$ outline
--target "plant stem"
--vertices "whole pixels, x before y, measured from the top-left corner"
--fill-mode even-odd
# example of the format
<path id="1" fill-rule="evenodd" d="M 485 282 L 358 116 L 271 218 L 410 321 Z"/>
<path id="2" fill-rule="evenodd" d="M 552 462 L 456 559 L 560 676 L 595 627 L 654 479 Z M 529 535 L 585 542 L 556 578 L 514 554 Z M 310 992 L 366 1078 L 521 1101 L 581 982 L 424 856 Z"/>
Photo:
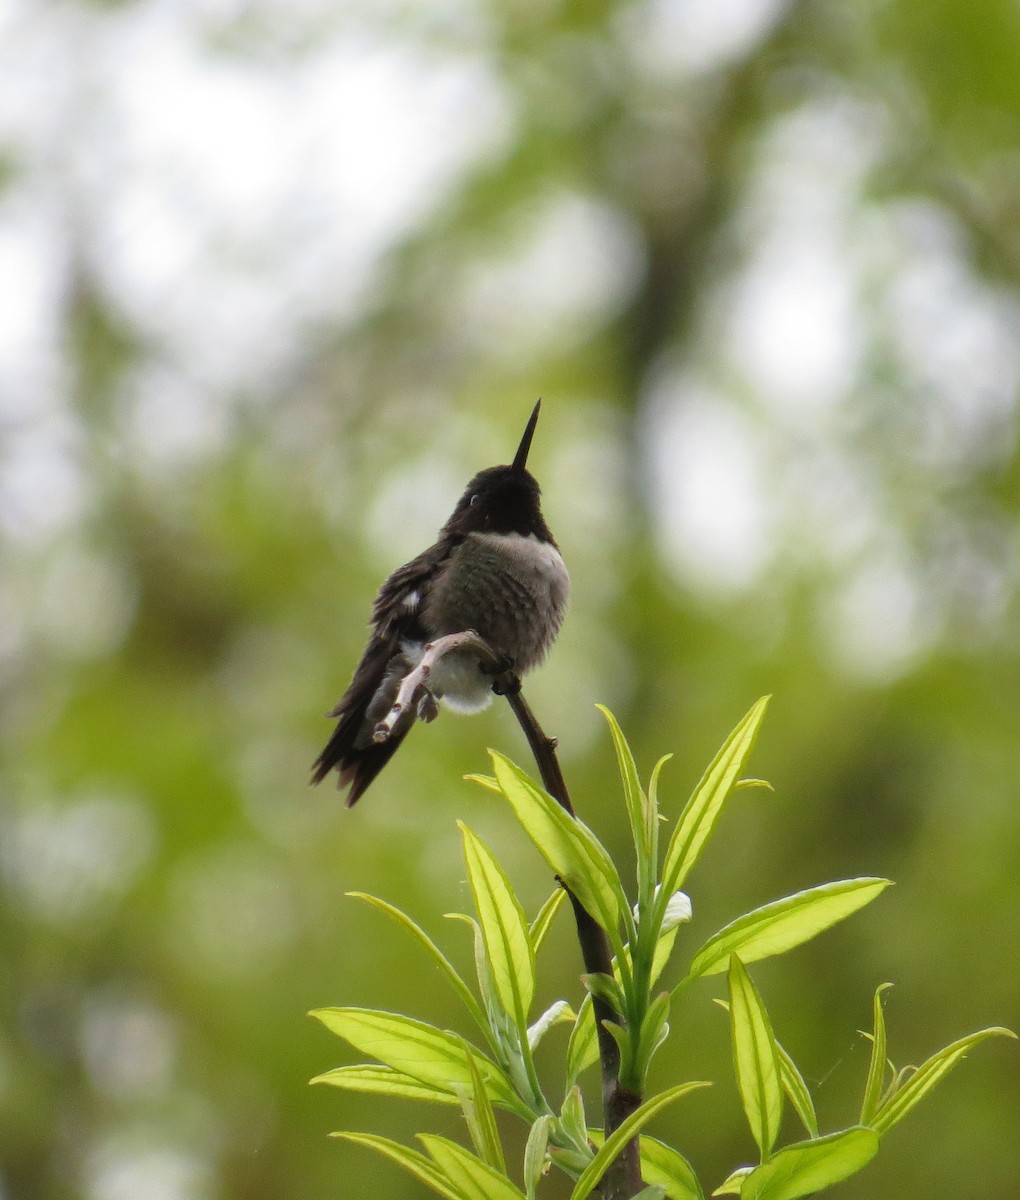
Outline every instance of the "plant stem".
<path id="1" fill-rule="evenodd" d="M 469 630 L 444 636 L 427 645 L 419 664 L 404 677 L 389 713 L 376 725 L 375 741 L 385 741 L 427 695 L 429 677 L 436 664 L 447 654 L 470 651 L 476 654 L 483 669 L 493 676 L 492 691 L 505 696 L 527 739 L 547 791 L 571 816 L 575 815 L 555 751 L 558 742 L 545 734 L 521 693 L 520 680 L 477 632 Z M 621 1015 L 592 992 L 593 1007 L 602 1068 L 604 1124 L 607 1139 L 641 1103 L 641 1094 L 621 1086 L 619 1079 L 620 1049 L 604 1023 L 608 1021 L 619 1023 Z M 612 954 L 606 933 L 562 881 L 571 902 L 586 973 L 613 976 Z M 606 1171 L 598 1188 L 603 1200 L 629 1200 L 642 1190 L 638 1138 L 630 1140 Z"/>
<path id="2" fill-rule="evenodd" d="M 556 754 L 557 741 L 545 734 L 520 690 L 520 680 L 506 673 L 497 680 L 494 689 L 505 696 L 527 739 L 547 791 L 571 816 L 575 814 Z M 620 1048 L 605 1026 L 604 1021 L 619 1022 L 619 1015 L 603 1000 L 593 994 L 592 999 L 601 1060 L 605 1135 L 607 1139 L 642 1102 L 639 1094 L 621 1087 L 619 1082 Z M 613 975 L 612 958 L 608 940 L 603 930 L 570 890 L 566 888 L 574 913 L 579 943 L 586 972 Z M 638 1138 L 633 1138 L 604 1175 L 599 1188 L 603 1200 L 628 1200 L 642 1189 Z"/>

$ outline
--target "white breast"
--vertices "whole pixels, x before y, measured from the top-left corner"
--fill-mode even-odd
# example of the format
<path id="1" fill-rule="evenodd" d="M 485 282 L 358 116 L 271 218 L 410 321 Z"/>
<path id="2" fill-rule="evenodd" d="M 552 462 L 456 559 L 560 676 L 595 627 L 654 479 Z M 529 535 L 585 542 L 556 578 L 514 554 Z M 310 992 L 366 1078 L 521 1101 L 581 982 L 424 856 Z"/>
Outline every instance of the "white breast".
<path id="1" fill-rule="evenodd" d="M 542 580 L 549 589 L 555 608 L 565 607 L 569 594 L 569 576 L 561 555 L 555 546 L 538 538 L 533 534 L 525 536 L 515 533 L 500 534 L 494 533 L 472 535 L 495 546 L 518 562 L 521 573 L 530 573 Z"/>

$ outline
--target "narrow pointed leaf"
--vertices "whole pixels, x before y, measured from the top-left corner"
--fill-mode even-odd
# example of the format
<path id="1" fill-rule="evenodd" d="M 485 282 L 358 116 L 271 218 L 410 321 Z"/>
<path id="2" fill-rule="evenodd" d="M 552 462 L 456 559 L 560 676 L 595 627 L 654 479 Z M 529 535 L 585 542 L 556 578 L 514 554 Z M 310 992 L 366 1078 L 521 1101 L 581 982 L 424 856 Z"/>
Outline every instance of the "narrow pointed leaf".
<path id="1" fill-rule="evenodd" d="M 661 1045 L 666 1033 L 670 1006 L 670 998 L 668 993 L 663 992 L 655 997 L 649 1007 L 642 1022 L 639 1038 L 639 1049 L 636 1064 L 636 1077 L 639 1086 L 637 1090 L 642 1090 L 652 1056 Z"/>
<path id="2" fill-rule="evenodd" d="M 484 1017 L 476 1000 L 467 985 L 447 958 L 420 926 L 399 909 L 385 901 L 366 893 L 352 891 L 345 894 L 351 897 L 365 902 L 380 910 L 404 928 L 421 945 L 437 964 L 445 975 L 478 1025 L 484 1028 L 485 1024 Z"/>
<path id="3" fill-rule="evenodd" d="M 465 781 L 477 783 L 487 790 L 496 794 L 501 794 L 500 786 L 494 776 L 478 773 L 471 773 L 463 776 Z"/>
<path id="4" fill-rule="evenodd" d="M 871 1122 L 871 1127 L 881 1133 L 885 1133 L 896 1124 L 930 1092 L 945 1075 L 957 1065 L 975 1045 L 988 1038 L 996 1036 L 1017 1037 L 1011 1030 L 1000 1027 L 990 1027 L 960 1039 L 934 1054 L 901 1084 L 897 1090 L 880 1105 Z"/>
<path id="5" fill-rule="evenodd" d="M 537 955 L 555 917 L 566 898 L 566 891 L 561 887 L 557 887 L 542 907 L 529 927 L 529 935 L 534 954 Z"/>
<path id="6" fill-rule="evenodd" d="M 818 1138 L 817 1118 L 809 1089 L 793 1059 L 780 1043 L 775 1041 L 781 1082 L 784 1092 L 793 1104 L 807 1132 L 813 1137 Z M 729 1013 L 730 1007 L 728 1001 L 717 998 L 713 1001 Z"/>
<path id="7" fill-rule="evenodd" d="M 599 1060 L 598 1037 L 590 992 L 585 997 L 579 1008 L 577 1017 L 568 1042 L 566 1061 L 566 1077 L 568 1086 L 573 1086 L 581 1072 Z"/>
<path id="8" fill-rule="evenodd" d="M 469 927 L 472 932 L 473 954 L 479 991 L 486 1016 L 482 1018 L 482 1028 L 495 1053 L 499 1056 L 501 1043 L 495 1028 L 506 1024 L 506 1017 L 499 1006 L 495 992 L 484 941 L 479 923 L 470 915 L 454 912 L 449 912 L 443 915 L 448 919 L 462 923 Z"/>
<path id="9" fill-rule="evenodd" d="M 461 1104 L 479 1156 L 494 1169 L 505 1174 L 506 1166 L 493 1108 L 477 1062 L 465 1046 L 466 1054 L 471 1072 L 471 1090 L 469 1095 L 463 1088 L 460 1092 Z"/>
<path id="10" fill-rule="evenodd" d="M 463 822 L 458 822 L 463 838 L 465 859 L 494 988 L 504 1010 L 514 1018 L 519 1029 L 525 1029 L 535 987 L 535 963 L 528 925 L 522 908 L 503 870 L 486 845 Z"/>
<path id="11" fill-rule="evenodd" d="M 643 1188 L 635 1195 L 634 1200 L 665 1200 L 666 1192 L 664 1188 L 660 1185 L 650 1185 Z"/>
<path id="12" fill-rule="evenodd" d="M 331 1135 L 338 1138 L 374 1149 L 379 1153 L 397 1163 L 437 1193 L 451 1200 L 465 1200 L 464 1194 L 458 1189 L 453 1184 L 436 1165 L 422 1154 L 387 1138 L 368 1134 L 342 1132 Z"/>
<path id="13" fill-rule="evenodd" d="M 628 1030 L 616 1022 L 604 1018 L 602 1024 L 605 1029 L 613 1038 L 619 1049 L 619 1060 L 618 1075 L 621 1085 L 635 1091 L 639 1090 L 640 1082 L 634 1073 L 634 1047 Z"/>
<path id="14" fill-rule="evenodd" d="M 707 941 L 694 958 L 689 971 L 689 978 L 720 973 L 727 969 L 730 955 L 737 954 L 745 964 L 783 953 L 807 941 L 870 903 L 891 883 L 887 879 L 859 878 L 825 884 L 793 894 L 758 908 L 729 924 Z"/>
<path id="15" fill-rule="evenodd" d="M 668 962 L 675 944 L 679 926 L 675 926 L 661 935 L 655 946 L 651 972 L 649 980 L 649 987 L 654 986 Z"/>
<path id="16" fill-rule="evenodd" d="M 550 1129 L 554 1118 L 548 1113 L 537 1119 L 533 1124 L 526 1143 L 524 1158 L 524 1182 L 528 1200 L 535 1200 L 537 1187 L 545 1172 Z"/>
<path id="17" fill-rule="evenodd" d="M 439 1168 L 457 1190 L 457 1194 L 465 1200 L 526 1200 L 525 1195 L 502 1173 L 494 1169 L 472 1153 L 451 1140 L 434 1135 L 418 1135 L 420 1140 Z"/>
<path id="18" fill-rule="evenodd" d="M 605 718 L 610 730 L 617 758 L 619 772 L 623 783 L 625 803 L 638 862 L 639 900 L 650 898 L 657 865 L 653 857 L 653 821 L 650 817 L 650 810 L 642 789 L 633 755 L 620 727 L 611 711 L 602 705 L 595 705 Z"/>
<path id="19" fill-rule="evenodd" d="M 703 1082 L 690 1082 L 669 1088 L 646 1102 L 628 1116 L 604 1143 L 579 1177 L 569 1200 L 585 1200 L 597 1185 L 606 1171 L 628 1142 L 655 1116 L 664 1108 L 686 1094 L 710 1084 Z"/>
<path id="20" fill-rule="evenodd" d="M 327 1008 L 314 1011 L 311 1015 L 363 1053 L 369 1054 L 394 1070 L 453 1093 L 455 1085 L 471 1087 L 471 1069 L 467 1059 L 468 1053 L 475 1058 L 492 1100 L 513 1111 L 520 1111 L 523 1107 L 498 1066 L 476 1049 L 466 1050 L 462 1037 L 398 1014 L 358 1008 Z"/>
<path id="21" fill-rule="evenodd" d="M 310 1084 L 326 1084 L 346 1090 L 367 1093 L 395 1095 L 407 1098 L 445 1104 L 457 1104 L 457 1097 L 451 1091 L 426 1083 L 385 1066 L 367 1064 L 337 1068 L 323 1073 L 310 1080 Z"/>
<path id="22" fill-rule="evenodd" d="M 662 885 L 670 894 L 680 888 L 696 861 L 720 814 L 725 801 L 739 775 L 752 748 L 769 700 L 767 696 L 758 700 L 730 735 L 703 777 L 682 813 L 667 849 L 662 875 Z"/>
<path id="23" fill-rule="evenodd" d="M 648 797 L 651 814 L 657 821 L 659 816 L 657 799 L 658 781 L 663 769 L 675 756 L 671 753 L 661 756 L 654 766 L 650 778 L 648 792 Z"/>
<path id="24" fill-rule="evenodd" d="M 781 1081 L 785 1093 L 791 1101 L 807 1132 L 813 1139 L 818 1137 L 817 1117 L 809 1089 L 794 1061 L 778 1041 L 776 1045 L 778 1055 Z"/>
<path id="25" fill-rule="evenodd" d="M 448 913 L 447 918 L 461 921 L 470 927 L 472 935 L 473 954 L 479 991 L 485 1011 L 489 1018 L 486 1024 L 487 1029 L 492 1031 L 494 1013 L 498 1003 L 484 939 L 480 925 L 474 918 L 463 914 Z"/>
<path id="26" fill-rule="evenodd" d="M 564 1098 L 560 1113 L 560 1123 L 567 1136 L 579 1147 L 585 1147 L 587 1143 L 585 1111 L 582 1093 L 577 1086 L 573 1086 L 568 1091 Z"/>
<path id="27" fill-rule="evenodd" d="M 551 797 L 505 756 L 491 751 L 495 771 L 501 790 L 528 834 L 555 874 L 559 876 L 589 913 L 607 932 L 612 940 L 617 940 L 621 921 L 630 916 L 625 895 L 615 866 L 605 848 L 584 824 L 570 815 Z"/>
<path id="28" fill-rule="evenodd" d="M 660 817 L 658 798 L 658 784 L 661 773 L 666 764 L 673 758 L 673 754 L 669 753 L 661 756 L 653 768 L 648 785 L 647 799 L 651 838 L 653 873 L 657 873 Z"/>
<path id="29" fill-rule="evenodd" d="M 769 1162 L 756 1168 L 745 1178 L 740 1193 L 741 1200 L 793 1200 L 812 1195 L 846 1179 L 860 1170 L 873 1158 L 878 1149 L 879 1139 L 874 1130 L 857 1127 L 788 1146 L 776 1152 Z"/>
<path id="30" fill-rule="evenodd" d="M 729 974 L 730 1010 L 735 1075 L 750 1129 L 760 1149 L 763 1161 L 767 1160 L 777 1137 L 782 1118 L 783 1094 L 780 1079 L 778 1054 L 770 1021 L 760 996 L 738 957 L 732 956 Z"/>
<path id="31" fill-rule="evenodd" d="M 861 1111 L 861 1125 L 869 1125 L 878 1109 L 883 1094 L 886 1072 L 888 1068 L 886 1031 L 883 1004 L 883 993 L 893 985 L 886 983 L 876 988 L 873 1001 L 873 1026 L 872 1045 L 869 1069 Z"/>

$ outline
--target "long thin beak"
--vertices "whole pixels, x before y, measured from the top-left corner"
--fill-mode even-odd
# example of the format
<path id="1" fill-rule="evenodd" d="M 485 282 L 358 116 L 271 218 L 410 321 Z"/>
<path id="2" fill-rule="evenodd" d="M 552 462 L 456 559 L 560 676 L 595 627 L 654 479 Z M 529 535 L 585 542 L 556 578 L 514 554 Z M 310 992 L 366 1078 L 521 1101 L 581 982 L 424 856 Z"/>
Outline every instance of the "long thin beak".
<path id="1" fill-rule="evenodd" d="M 533 409 L 512 464 L 512 470 L 521 471 L 525 470 L 528 455 L 539 415 L 541 404 L 541 399 L 539 399 Z"/>

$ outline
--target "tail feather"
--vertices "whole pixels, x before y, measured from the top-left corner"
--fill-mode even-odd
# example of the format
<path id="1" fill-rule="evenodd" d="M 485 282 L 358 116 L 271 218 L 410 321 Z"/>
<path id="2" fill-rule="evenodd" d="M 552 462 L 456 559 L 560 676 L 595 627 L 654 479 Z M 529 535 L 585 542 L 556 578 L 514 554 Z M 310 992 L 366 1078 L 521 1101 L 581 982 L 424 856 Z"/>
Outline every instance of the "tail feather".
<path id="1" fill-rule="evenodd" d="M 363 749 L 354 751 L 340 768 L 339 788 L 350 787 L 345 802 L 348 807 L 352 807 L 360 798 L 395 753 L 409 730 L 395 731 L 384 743 L 372 745 Z"/>
<path id="2" fill-rule="evenodd" d="M 360 747 L 354 745 L 355 730 L 345 729 L 342 721 L 313 765 L 311 783 L 318 784 L 335 768 L 338 772 L 338 789 L 349 788 L 345 803 L 349 808 L 356 803 L 389 761 L 407 734 L 410 728 L 396 729 L 384 743 L 373 743 Z"/>
<path id="3" fill-rule="evenodd" d="M 388 710 L 406 666 L 393 643 L 381 638 L 373 638 L 366 650 L 347 691 L 328 716 L 338 718 L 338 723 L 325 747 L 312 766 L 311 783 L 318 784 L 335 768 L 339 774 L 338 789 L 350 788 L 346 800 L 347 806 L 353 806 L 397 750 L 413 722 L 413 712 L 403 714 L 384 742 L 375 742 L 372 737 L 375 724 Z"/>

